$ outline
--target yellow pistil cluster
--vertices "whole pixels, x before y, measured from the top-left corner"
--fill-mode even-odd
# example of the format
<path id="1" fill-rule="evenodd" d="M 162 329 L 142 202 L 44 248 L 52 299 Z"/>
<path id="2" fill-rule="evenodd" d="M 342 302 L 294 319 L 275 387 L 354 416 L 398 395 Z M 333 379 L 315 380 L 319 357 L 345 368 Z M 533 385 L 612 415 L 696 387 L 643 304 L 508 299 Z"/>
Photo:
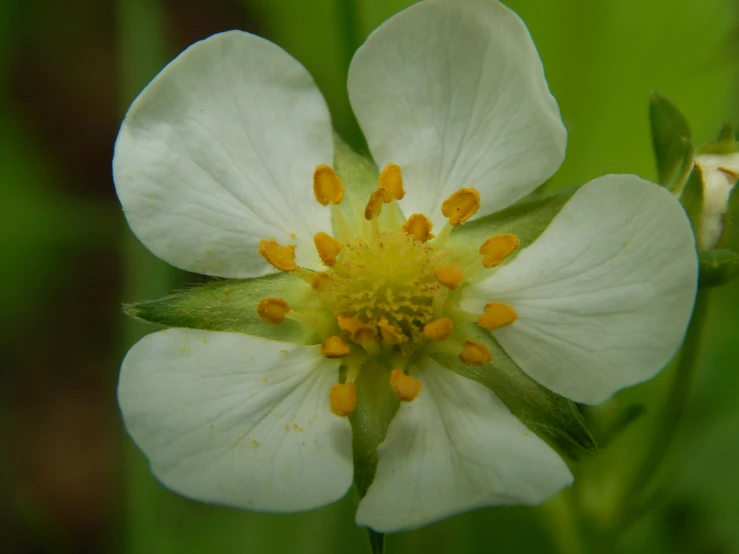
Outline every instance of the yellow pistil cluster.
<path id="1" fill-rule="evenodd" d="M 276 269 L 294 274 L 310 286 L 298 310 L 280 298 L 265 298 L 258 304 L 257 313 L 266 324 L 278 325 L 289 319 L 313 329 L 321 338 L 320 351 L 325 358 L 340 360 L 346 368 L 345 379 L 329 390 L 330 408 L 336 415 L 347 416 L 354 412 L 357 403 L 356 378 L 370 359 L 378 359 L 391 370 L 389 386 L 398 400 L 410 402 L 421 393 L 421 382 L 410 374 L 422 366 L 421 357 L 436 353 L 455 354 L 462 363 L 478 366 L 490 363 L 492 355 L 485 343 L 461 335 L 458 329 L 465 323 L 473 322 L 490 331 L 515 323 L 517 315 L 513 306 L 498 302 L 488 303 L 481 314 L 466 312 L 458 306 L 459 291 L 473 277 L 504 262 L 521 244 L 515 235 L 503 234 L 490 237 L 475 251 L 457 251 L 446 246 L 449 233 L 475 215 L 480 206 L 480 194 L 473 188 L 462 188 L 450 196 L 440 208 L 447 221 L 436 237 L 433 233 L 431 220 L 423 214 L 413 214 L 401 223 L 396 202 L 405 197 L 401 168 L 391 162 L 380 172 L 377 189 L 371 193 L 359 218 L 361 222 L 355 229 L 347 225 L 341 205 L 344 199 L 344 186 L 338 175 L 327 165 L 317 166 L 313 176 L 314 195 L 319 204 L 330 207 L 336 231 L 335 236 L 320 231 L 312 238 L 325 270 L 313 271 L 297 266 L 294 245 L 282 245 L 272 238 L 260 241 L 259 252 Z"/>

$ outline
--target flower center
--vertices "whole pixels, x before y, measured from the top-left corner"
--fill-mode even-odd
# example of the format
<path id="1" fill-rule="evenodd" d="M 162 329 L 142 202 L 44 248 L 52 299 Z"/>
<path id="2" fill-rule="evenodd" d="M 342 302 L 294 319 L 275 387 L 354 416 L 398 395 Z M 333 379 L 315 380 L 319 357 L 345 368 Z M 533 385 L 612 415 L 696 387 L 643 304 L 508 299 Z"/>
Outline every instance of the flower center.
<path id="1" fill-rule="evenodd" d="M 495 302 L 486 305 L 483 314 L 465 312 L 458 307 L 459 290 L 476 274 L 497 266 L 519 247 L 518 237 L 508 234 L 489 237 L 475 253 L 454 251 L 446 247 L 446 241 L 453 229 L 467 221 L 480 207 L 480 196 L 474 188 L 462 188 L 450 196 L 440 207 L 447 222 L 435 238 L 430 220 L 422 214 L 413 214 L 400 224 L 396 221 L 398 212 L 396 204 L 405 195 L 400 167 L 389 163 L 380 174 L 377 189 L 371 194 L 360 218 L 364 222 L 355 229 L 349 228 L 339 207 L 345 196 L 341 180 L 329 166 L 319 166 L 314 173 L 314 195 L 320 204 L 330 207 L 339 240 L 321 231 L 314 236 L 314 243 L 326 270 L 317 272 L 296 265 L 294 245 L 282 245 L 273 239 L 262 240 L 258 248 L 264 258 L 278 270 L 293 273 L 311 286 L 305 306 L 290 306 L 282 298 L 264 298 L 256 311 L 264 322 L 277 325 L 289 318 L 311 328 L 321 337 L 321 354 L 327 358 L 340 360 L 347 368 L 345 381 L 332 387 L 329 397 L 332 411 L 341 417 L 351 414 L 356 407 L 357 397 L 354 381 L 369 358 L 381 356 L 392 368 L 389 385 L 398 399 L 411 402 L 420 392 L 420 382 L 409 374 L 424 356 L 435 352 L 454 353 L 464 364 L 483 365 L 491 361 L 490 350 L 482 343 L 459 335 L 456 328 L 467 322 L 477 322 L 481 327 L 491 330 L 514 323 L 517 316 L 511 305 Z"/>

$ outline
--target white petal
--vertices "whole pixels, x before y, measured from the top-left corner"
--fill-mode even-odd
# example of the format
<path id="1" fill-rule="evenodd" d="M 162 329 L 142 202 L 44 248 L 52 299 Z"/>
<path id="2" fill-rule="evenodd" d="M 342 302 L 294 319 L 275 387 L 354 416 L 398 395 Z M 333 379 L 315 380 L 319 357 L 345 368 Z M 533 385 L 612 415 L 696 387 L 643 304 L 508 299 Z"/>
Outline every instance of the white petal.
<path id="1" fill-rule="evenodd" d="M 406 9 L 380 26 L 357 52 L 350 66 L 348 84 L 350 100 L 376 162 L 381 167 L 392 160 L 403 168 L 407 196 L 401 203 L 405 213 L 425 213 L 438 227 L 443 221 L 440 211 L 441 202 L 460 187 L 476 187 L 482 196 L 481 216 L 502 209 L 534 189 L 554 173 L 564 159 L 566 135 L 556 102 L 549 92 L 540 59 L 526 27 L 518 16 L 495 0 L 426 0 Z"/>
<path id="2" fill-rule="evenodd" d="M 578 402 L 593 404 L 601 402 L 620 389 L 651 378 L 670 360 L 682 341 L 693 305 L 697 280 L 697 261 L 692 231 L 682 207 L 666 189 L 630 175 L 608 175 L 586 184 L 569 201 L 537 240 L 486 281 L 465 290 L 462 306 L 479 312 L 488 301 L 499 301 L 511 304 L 519 316 L 513 325 L 496 330 L 493 334 L 506 351 L 526 373 L 553 391 Z"/>
<path id="3" fill-rule="evenodd" d="M 429 359 L 422 373 L 416 376 L 422 381 L 421 393 L 411 403 L 402 403 L 388 430 L 386 438 L 378 450 L 379 461 L 375 478 L 357 511 L 357 523 L 381 532 L 391 532 L 417 527 L 460 512 L 483 506 L 517 504 L 538 504 L 572 482 L 572 477 L 566 465 L 553 450 L 521 423 L 489 389 L 443 368 Z"/>
<path id="4" fill-rule="evenodd" d="M 177 329 L 170 329 L 146 336 L 128 352 L 121 370 L 118 395 L 126 429 L 151 462 L 152 473 L 168 488 L 193 499 L 249 509 L 284 512 L 308 509 L 329 503 L 343 496 L 352 481 L 351 429 L 348 420 L 330 413 L 328 396 L 330 387 L 338 378 L 337 363 L 321 357 L 317 346 L 303 346 L 257 338 L 243 334 Z"/>
<path id="5" fill-rule="evenodd" d="M 282 243 L 297 244 L 298 263 L 309 266 L 319 266 L 311 239 L 317 231 L 330 231 L 330 212 L 315 202 L 312 191 L 312 172 L 319 163 L 332 164 L 333 149 L 330 117 L 325 102 L 307 71 L 279 47 L 256 36 L 236 30 L 213 36 L 186 49 L 149 84 L 131 106 L 122 125 L 115 147 L 114 174 L 117 192 L 132 230 L 155 255 L 180 268 L 200 273 L 234 278 L 258 276 L 273 271 L 257 252 L 259 240 L 274 237 Z"/>

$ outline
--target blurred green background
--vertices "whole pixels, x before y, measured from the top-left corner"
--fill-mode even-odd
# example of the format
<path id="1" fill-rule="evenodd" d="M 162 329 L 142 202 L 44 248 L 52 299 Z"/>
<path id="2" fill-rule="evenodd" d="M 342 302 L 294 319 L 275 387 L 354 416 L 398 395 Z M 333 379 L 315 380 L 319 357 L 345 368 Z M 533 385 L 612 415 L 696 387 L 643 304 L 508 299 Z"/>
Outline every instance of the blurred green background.
<path id="1" fill-rule="evenodd" d="M 298 515 L 264 515 L 199 505 L 165 491 L 151 478 L 144 460 L 122 431 L 115 399 L 116 372 L 125 350 L 151 328 L 122 318 L 120 303 L 158 297 L 197 278 L 170 269 L 141 247 L 127 229 L 113 190 L 109 167 L 115 135 L 126 106 L 157 71 L 188 44 L 222 30 L 238 28 L 266 36 L 307 65 L 330 103 L 337 128 L 358 148 L 362 145 L 348 111 L 344 82 L 351 49 L 383 20 L 412 2 L 403 0 L 97 0 L 0 0 L 0 233 L 3 273 L 0 289 L 0 338 L 3 356 L 0 371 L 0 553 L 337 553 L 366 551 L 364 533 L 353 526 L 353 496 L 321 510 Z M 509 0 L 531 30 L 569 132 L 568 158 L 550 186 L 578 184 L 608 172 L 628 172 L 655 179 L 647 117 L 648 92 L 658 89 L 683 109 L 698 143 L 712 138 L 726 116 L 739 123 L 739 6 L 735 0 Z M 618 552 L 739 553 L 739 313 L 739 282 L 713 291 L 698 375 L 677 437 L 658 481 L 665 490 L 647 516 L 629 529 L 617 545 Z M 577 552 L 559 498 L 541 508 L 482 509 L 415 531 L 389 537 L 389 553 Z M 634 402 L 645 404 L 648 412 L 594 458 L 580 463 L 578 493 L 591 521 L 607 518 L 612 500 L 642 453 L 671 377 L 669 368 L 653 381 L 620 394 L 596 413 L 609 415 Z"/>

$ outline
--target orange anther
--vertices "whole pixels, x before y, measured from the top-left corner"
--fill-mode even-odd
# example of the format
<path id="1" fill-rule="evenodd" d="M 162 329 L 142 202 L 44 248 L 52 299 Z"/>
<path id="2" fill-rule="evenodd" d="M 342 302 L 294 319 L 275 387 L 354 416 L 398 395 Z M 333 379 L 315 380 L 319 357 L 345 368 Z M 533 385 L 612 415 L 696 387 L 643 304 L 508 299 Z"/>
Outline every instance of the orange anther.
<path id="1" fill-rule="evenodd" d="M 498 265 L 504 261 L 509 255 L 519 248 L 520 244 L 520 240 L 516 235 L 510 234 L 501 234 L 489 238 L 480 246 L 479 253 L 483 255 L 483 260 L 482 265 L 486 268 L 490 268 Z"/>
<path id="2" fill-rule="evenodd" d="M 384 193 L 382 189 L 376 189 L 371 195 L 365 208 L 364 215 L 366 220 L 372 220 L 377 219 L 380 215 L 382 210 L 382 206 L 384 202 Z"/>
<path id="3" fill-rule="evenodd" d="M 454 264 L 442 266 L 435 270 L 435 277 L 440 283 L 451 290 L 457 289 L 462 283 L 464 279 L 464 275 L 460 267 Z"/>
<path id="4" fill-rule="evenodd" d="M 340 336 L 331 336 L 323 341 L 321 345 L 321 352 L 324 357 L 331 359 L 341 358 L 347 356 L 350 352 L 350 347 Z"/>
<path id="5" fill-rule="evenodd" d="M 493 330 L 512 324 L 517 318 L 517 314 L 514 308 L 508 304 L 497 302 L 493 302 L 486 305 L 484 309 L 484 314 L 481 314 L 478 319 L 478 324 L 486 329 Z"/>
<path id="6" fill-rule="evenodd" d="M 323 292 L 328 286 L 332 282 L 333 278 L 327 273 L 323 272 L 316 272 L 311 281 L 311 287 L 314 291 L 319 292 Z"/>
<path id="7" fill-rule="evenodd" d="M 284 246 L 279 244 L 275 239 L 261 240 L 258 249 L 259 253 L 264 257 L 266 261 L 279 270 L 289 272 L 295 271 L 298 267 L 295 261 L 295 245 L 288 245 Z"/>
<path id="8" fill-rule="evenodd" d="M 475 214 L 480 207 L 480 194 L 472 187 L 460 189 L 454 193 L 443 203 L 441 208 L 444 216 L 448 218 L 449 222 L 453 227 L 462 224 Z"/>
<path id="9" fill-rule="evenodd" d="M 314 242 L 320 258 L 325 265 L 331 267 L 336 263 L 336 259 L 342 248 L 342 244 L 338 241 L 326 233 L 320 232 L 314 235 Z"/>
<path id="10" fill-rule="evenodd" d="M 341 314 L 337 315 L 337 322 L 341 330 L 349 336 L 351 337 L 355 332 L 362 324 L 360 320 L 355 317 Z"/>
<path id="11" fill-rule="evenodd" d="M 421 387 L 421 381 L 409 375 L 398 369 L 393 369 L 391 372 L 389 383 L 395 397 L 402 401 L 409 402 L 418 397 Z"/>
<path id="12" fill-rule="evenodd" d="M 338 416 L 345 417 L 350 415 L 356 410 L 357 400 L 357 393 L 354 383 L 344 383 L 342 384 L 336 384 L 332 386 L 329 393 L 330 406 L 331 412 Z"/>
<path id="13" fill-rule="evenodd" d="M 474 366 L 480 366 L 490 362 L 492 356 L 488 348 L 482 343 L 469 339 L 464 342 L 462 351 L 459 356 L 459 358 L 463 363 Z"/>
<path id="14" fill-rule="evenodd" d="M 290 309 L 288 303 L 281 298 L 273 297 L 261 299 L 257 307 L 257 314 L 264 322 L 275 325 L 281 324 L 285 319 L 286 315 Z"/>
<path id="15" fill-rule="evenodd" d="M 365 344 L 369 343 L 373 341 L 377 338 L 377 332 L 374 326 L 365 324 L 362 324 L 352 333 L 351 337 L 352 341 L 358 344 Z"/>
<path id="16" fill-rule="evenodd" d="M 429 339 L 438 341 L 448 338 L 453 332 L 453 324 L 451 319 L 445 317 L 436 320 L 426 325 L 423 330 L 423 334 Z"/>
<path id="17" fill-rule="evenodd" d="M 400 344 L 406 341 L 407 337 L 397 327 L 390 324 L 387 319 L 384 318 L 379 321 L 378 325 L 383 341 L 389 344 Z"/>
<path id="18" fill-rule="evenodd" d="M 379 188 L 383 191 L 383 200 L 387 203 L 393 200 L 400 200 L 404 197 L 405 193 L 403 186 L 402 174 L 401 169 L 397 164 L 392 163 L 388 163 L 380 173 L 378 181 Z"/>
<path id="19" fill-rule="evenodd" d="M 318 202 L 326 207 L 329 203 L 338 204 L 343 200 L 344 191 L 342 181 L 330 166 L 326 165 L 320 165 L 314 170 L 313 179 L 313 188 L 315 197 Z"/>
<path id="20" fill-rule="evenodd" d="M 402 228 L 403 232 L 413 236 L 418 241 L 425 242 L 433 238 L 435 236 L 431 233 L 432 227 L 432 223 L 427 217 L 422 214 L 412 214 L 404 224 Z"/>

